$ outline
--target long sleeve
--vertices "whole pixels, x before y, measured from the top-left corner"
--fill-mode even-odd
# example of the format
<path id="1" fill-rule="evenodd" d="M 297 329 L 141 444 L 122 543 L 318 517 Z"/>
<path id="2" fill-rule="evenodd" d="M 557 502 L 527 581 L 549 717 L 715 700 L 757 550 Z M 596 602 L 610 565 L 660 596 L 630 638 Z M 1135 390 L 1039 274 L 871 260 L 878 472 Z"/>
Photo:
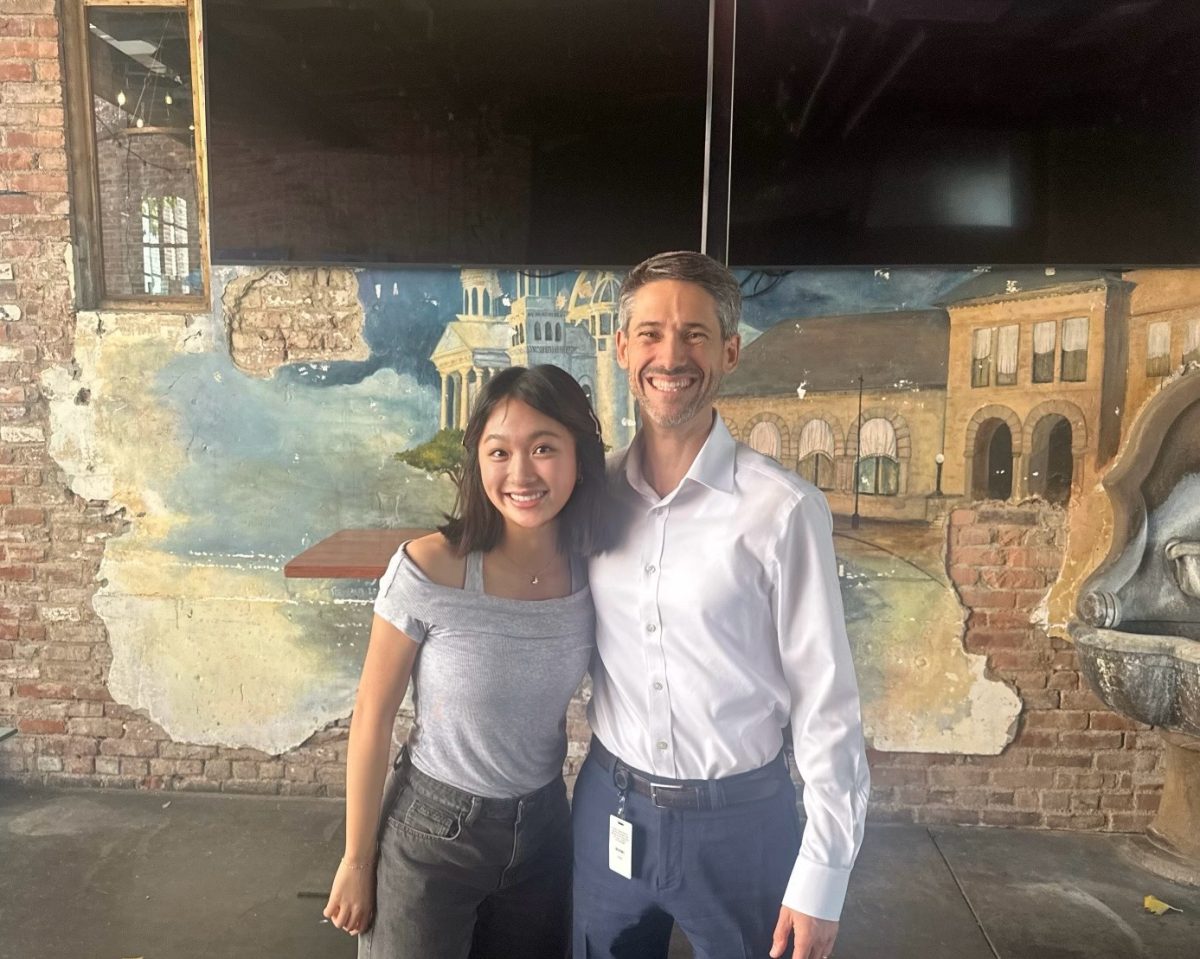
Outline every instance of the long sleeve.
<path id="1" fill-rule="evenodd" d="M 782 518 L 781 531 L 773 551 L 774 609 L 783 669 L 791 697 L 790 715 L 796 763 L 804 782 L 804 802 L 807 818 L 801 849 L 782 900 L 789 908 L 821 919 L 838 920 L 844 903 L 850 874 L 863 837 L 870 781 L 864 743 L 857 681 L 846 631 L 832 540 L 832 517 L 823 496 L 801 495 Z"/>

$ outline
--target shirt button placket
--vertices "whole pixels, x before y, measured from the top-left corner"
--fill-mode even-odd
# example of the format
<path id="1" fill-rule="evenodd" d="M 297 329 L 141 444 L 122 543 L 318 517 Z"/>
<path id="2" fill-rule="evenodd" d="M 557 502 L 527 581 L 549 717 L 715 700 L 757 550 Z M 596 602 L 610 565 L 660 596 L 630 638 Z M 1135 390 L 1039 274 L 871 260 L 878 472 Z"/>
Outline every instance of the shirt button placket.
<path id="1" fill-rule="evenodd" d="M 645 633 L 648 641 L 653 643 L 655 649 L 654 666 L 648 673 L 650 730 L 653 744 L 651 769 L 656 773 L 670 776 L 674 774 L 674 765 L 672 744 L 673 736 L 669 694 L 666 690 L 667 663 L 662 630 L 662 611 L 658 604 L 659 584 L 665 540 L 665 530 L 669 508 L 661 507 L 655 511 L 653 535 L 643 558 L 643 581 L 646 591 Z"/>

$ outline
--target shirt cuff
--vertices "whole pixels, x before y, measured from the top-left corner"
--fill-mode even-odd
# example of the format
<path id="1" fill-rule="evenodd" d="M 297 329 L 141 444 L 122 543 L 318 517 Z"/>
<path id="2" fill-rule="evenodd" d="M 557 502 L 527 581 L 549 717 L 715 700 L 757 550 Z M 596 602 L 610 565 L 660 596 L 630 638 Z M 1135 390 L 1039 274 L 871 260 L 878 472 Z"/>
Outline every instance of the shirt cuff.
<path id="1" fill-rule="evenodd" d="M 783 905 L 793 910 L 816 918 L 833 921 L 839 920 L 847 892 L 850 870 L 829 867 L 818 864 L 801 856 L 797 860 L 790 877 L 783 899 Z"/>

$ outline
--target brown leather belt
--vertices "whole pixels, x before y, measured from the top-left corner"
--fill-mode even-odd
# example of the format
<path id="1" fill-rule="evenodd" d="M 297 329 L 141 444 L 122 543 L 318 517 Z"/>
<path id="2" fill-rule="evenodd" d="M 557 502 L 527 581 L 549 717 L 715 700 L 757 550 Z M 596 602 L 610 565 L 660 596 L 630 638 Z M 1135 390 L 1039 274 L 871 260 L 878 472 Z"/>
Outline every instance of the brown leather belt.
<path id="1" fill-rule="evenodd" d="M 619 790 L 628 789 L 651 799 L 655 806 L 668 809 L 706 811 L 768 798 L 776 793 L 788 776 L 786 762 L 782 752 L 767 765 L 752 771 L 714 780 L 677 780 L 650 775 L 630 767 L 608 750 L 598 738 L 592 738 L 589 754 L 607 771 L 612 772 L 614 783 Z"/>

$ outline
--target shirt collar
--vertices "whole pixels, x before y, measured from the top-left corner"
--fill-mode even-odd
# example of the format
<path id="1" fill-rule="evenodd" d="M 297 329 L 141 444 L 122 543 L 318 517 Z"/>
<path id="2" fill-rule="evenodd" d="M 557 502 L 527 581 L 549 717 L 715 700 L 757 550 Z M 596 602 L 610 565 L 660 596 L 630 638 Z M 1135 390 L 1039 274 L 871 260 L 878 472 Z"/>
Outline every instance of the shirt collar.
<path id="1" fill-rule="evenodd" d="M 670 498 L 688 479 L 716 491 L 732 492 L 734 488 L 734 474 L 736 443 L 718 412 L 714 411 L 713 424 L 704 444 L 678 487 L 662 499 Z M 645 480 L 642 468 L 643 445 L 640 433 L 627 450 L 624 463 L 625 478 L 630 487 L 646 498 L 656 501 L 661 499 Z"/>

